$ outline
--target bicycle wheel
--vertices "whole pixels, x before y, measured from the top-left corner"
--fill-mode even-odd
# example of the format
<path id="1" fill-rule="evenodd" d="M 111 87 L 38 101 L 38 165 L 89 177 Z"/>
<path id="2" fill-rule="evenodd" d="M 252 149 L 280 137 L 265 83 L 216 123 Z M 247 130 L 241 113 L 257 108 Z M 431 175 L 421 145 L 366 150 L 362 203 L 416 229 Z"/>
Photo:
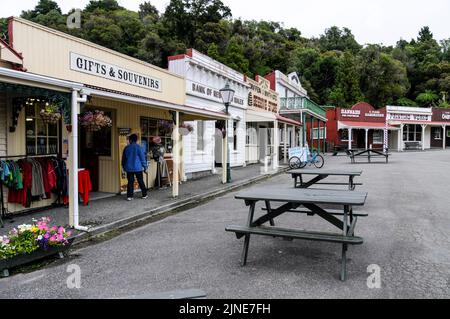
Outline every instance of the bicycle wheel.
<path id="1" fill-rule="evenodd" d="M 290 169 L 296 169 L 300 168 L 301 162 L 300 158 L 293 156 L 295 157 L 290 158 L 289 161 L 289 165 Z"/>
<path id="2" fill-rule="evenodd" d="M 301 169 L 305 168 L 308 162 L 301 162 L 299 168 Z"/>
<path id="3" fill-rule="evenodd" d="M 324 159 L 321 155 L 317 155 L 314 162 L 315 167 L 319 169 L 323 167 L 324 165 Z"/>

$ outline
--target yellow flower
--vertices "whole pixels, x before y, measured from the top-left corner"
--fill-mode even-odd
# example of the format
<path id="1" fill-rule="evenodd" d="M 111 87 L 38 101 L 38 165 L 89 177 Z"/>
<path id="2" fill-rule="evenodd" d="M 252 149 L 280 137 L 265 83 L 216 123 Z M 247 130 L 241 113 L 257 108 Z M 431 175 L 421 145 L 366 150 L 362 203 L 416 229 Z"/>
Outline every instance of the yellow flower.
<path id="1" fill-rule="evenodd" d="M 34 233 L 38 233 L 39 232 L 39 228 L 36 226 L 34 226 L 31 228 L 31 232 Z"/>

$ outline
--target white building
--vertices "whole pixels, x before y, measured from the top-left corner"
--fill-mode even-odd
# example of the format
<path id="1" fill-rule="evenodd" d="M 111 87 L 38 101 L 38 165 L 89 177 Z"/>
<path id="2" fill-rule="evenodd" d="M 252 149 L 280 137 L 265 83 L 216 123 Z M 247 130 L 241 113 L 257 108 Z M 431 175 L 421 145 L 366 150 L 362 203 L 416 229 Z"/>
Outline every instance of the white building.
<path id="1" fill-rule="evenodd" d="M 186 106 L 221 113 L 225 108 L 219 91 L 228 83 L 235 92 L 234 100 L 229 108 L 230 118 L 227 132 L 230 150 L 230 161 L 232 167 L 245 166 L 246 138 L 246 113 L 248 102 L 249 86 L 244 79 L 244 75 L 205 55 L 193 49 L 189 49 L 185 54 L 169 57 L 169 71 L 185 77 L 186 81 Z M 194 178 L 199 176 L 216 172 L 216 168 L 222 164 L 222 148 L 223 139 L 216 129 L 218 122 L 210 121 L 198 121 L 189 123 L 194 127 L 194 132 L 183 138 L 183 155 L 185 179 Z"/>
<path id="2" fill-rule="evenodd" d="M 396 126 L 400 129 L 392 132 L 389 141 L 389 148 L 400 151 L 413 148 L 424 150 L 431 148 L 431 132 L 433 112 L 431 108 L 405 107 L 401 106 L 386 106 L 387 113 L 387 117 L 386 119 L 389 125 Z"/>

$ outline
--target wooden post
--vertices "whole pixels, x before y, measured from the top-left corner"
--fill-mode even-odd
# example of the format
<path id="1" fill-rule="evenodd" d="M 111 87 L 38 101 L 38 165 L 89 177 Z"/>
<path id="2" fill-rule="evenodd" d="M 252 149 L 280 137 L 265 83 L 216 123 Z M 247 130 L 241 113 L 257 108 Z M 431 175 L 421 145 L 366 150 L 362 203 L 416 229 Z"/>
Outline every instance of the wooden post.
<path id="1" fill-rule="evenodd" d="M 274 123 L 274 129 L 273 140 L 274 138 L 273 145 L 274 149 L 273 156 L 274 156 L 273 163 L 273 169 L 276 170 L 278 169 L 279 165 L 278 160 L 279 162 L 279 135 L 278 120 L 275 120 Z"/>
<path id="2" fill-rule="evenodd" d="M 172 184 L 173 197 L 175 198 L 179 196 L 179 184 L 180 178 L 179 174 L 181 158 L 180 140 L 179 127 L 180 123 L 179 122 L 180 118 L 178 110 L 175 113 L 175 121 L 173 129 L 173 135 L 172 137 L 174 146 L 173 149 L 173 186 Z"/>
<path id="3" fill-rule="evenodd" d="M 287 125 L 288 124 L 284 123 L 284 164 L 287 164 L 288 163 L 287 154 L 287 139 L 288 141 L 287 132 Z"/>
<path id="4" fill-rule="evenodd" d="M 368 137 L 369 129 L 365 129 L 365 149 L 368 150 Z"/>
<path id="5" fill-rule="evenodd" d="M 321 153 L 321 130 L 320 119 L 318 119 L 318 129 L 317 131 L 318 133 L 317 132 L 318 136 L 317 134 L 318 140 L 318 152 Z"/>
<path id="6" fill-rule="evenodd" d="M 425 149 L 425 132 L 427 125 L 422 124 L 422 151 L 426 150 Z"/>
<path id="7" fill-rule="evenodd" d="M 352 148 L 352 130 L 350 127 L 348 130 L 348 149 L 351 150 Z"/>
<path id="8" fill-rule="evenodd" d="M 443 141 L 443 150 L 447 149 L 446 148 L 446 125 L 442 125 L 443 133 L 442 139 Z"/>
<path id="9" fill-rule="evenodd" d="M 228 143 L 228 133 L 229 129 L 228 124 L 228 120 L 226 120 L 225 123 L 225 129 L 226 133 L 222 140 L 222 183 L 225 184 L 227 183 L 227 163 Z"/>

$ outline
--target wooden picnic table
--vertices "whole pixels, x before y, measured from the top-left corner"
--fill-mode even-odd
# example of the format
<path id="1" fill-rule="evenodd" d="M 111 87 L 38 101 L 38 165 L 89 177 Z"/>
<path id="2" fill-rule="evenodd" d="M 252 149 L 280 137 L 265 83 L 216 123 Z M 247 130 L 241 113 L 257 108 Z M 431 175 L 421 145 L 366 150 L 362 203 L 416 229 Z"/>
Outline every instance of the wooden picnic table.
<path id="1" fill-rule="evenodd" d="M 391 154 L 387 152 L 382 151 L 373 149 L 368 149 L 366 150 L 361 151 L 351 150 L 347 150 L 347 153 L 351 160 L 352 165 L 353 164 L 357 163 L 355 158 L 362 157 L 367 157 L 368 161 L 368 163 L 372 163 L 372 159 L 375 158 L 385 158 L 386 164 L 388 164 L 388 159 Z"/>
<path id="2" fill-rule="evenodd" d="M 356 186 L 363 185 L 360 183 L 355 183 L 354 178 L 362 175 L 362 171 L 355 171 L 333 170 L 326 170 L 314 169 L 310 170 L 301 169 L 289 170 L 287 173 L 291 175 L 294 180 L 294 188 L 309 188 L 314 185 L 343 185 L 348 186 L 348 190 L 355 190 Z M 340 183 L 334 182 L 326 183 L 320 182 L 330 176 L 341 176 L 348 177 L 348 183 Z M 303 180 L 303 175 L 312 175 L 316 177 L 307 182 Z"/>
<path id="3" fill-rule="evenodd" d="M 246 266 L 250 239 L 251 234 L 257 235 L 290 239 L 298 239 L 329 242 L 342 244 L 341 280 L 345 282 L 347 275 L 346 266 L 347 262 L 346 253 L 349 245 L 358 245 L 363 244 L 363 238 L 355 236 L 355 229 L 358 218 L 365 215 L 354 216 L 353 206 L 364 206 L 368 194 L 363 192 L 327 190 L 284 188 L 275 188 L 265 187 L 252 189 L 238 194 L 234 198 L 244 200 L 249 209 L 247 224 L 243 226 L 237 226 L 231 225 L 225 228 L 227 232 L 234 232 L 238 239 L 245 237 L 241 261 L 242 266 Z M 286 213 L 293 212 L 301 206 L 305 207 L 313 215 L 319 216 L 339 229 L 342 233 L 334 233 L 310 231 L 275 227 L 274 219 Z M 266 214 L 254 220 L 255 209 L 257 202 L 264 202 Z M 343 220 L 337 218 L 338 214 L 326 210 L 322 205 L 338 205 L 342 210 L 340 214 Z M 281 205 L 277 208 L 272 208 L 272 202 Z M 271 226 L 262 226 L 268 222 Z"/>

